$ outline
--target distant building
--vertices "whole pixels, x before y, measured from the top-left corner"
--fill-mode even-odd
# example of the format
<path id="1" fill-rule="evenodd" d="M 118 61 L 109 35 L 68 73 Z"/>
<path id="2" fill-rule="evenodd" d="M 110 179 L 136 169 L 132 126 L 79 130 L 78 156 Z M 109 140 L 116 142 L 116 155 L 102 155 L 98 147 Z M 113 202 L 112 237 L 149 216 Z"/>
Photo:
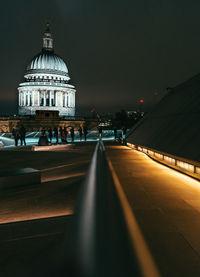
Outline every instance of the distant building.
<path id="1" fill-rule="evenodd" d="M 126 111 L 126 113 L 129 119 L 130 118 L 134 118 L 143 117 L 144 116 L 144 112 L 138 111 Z"/>
<path id="2" fill-rule="evenodd" d="M 37 111 L 58 111 L 60 116 L 75 116 L 75 90 L 74 86 L 69 84 L 70 77 L 69 76 L 67 67 L 65 63 L 62 58 L 55 54 L 54 52 L 52 35 L 49 28 L 49 24 L 47 23 L 43 38 L 43 47 L 42 51 L 33 58 L 28 65 L 24 77 L 24 82 L 19 84 L 18 90 L 19 94 L 19 107 L 18 109 L 19 115 L 35 115 Z"/>

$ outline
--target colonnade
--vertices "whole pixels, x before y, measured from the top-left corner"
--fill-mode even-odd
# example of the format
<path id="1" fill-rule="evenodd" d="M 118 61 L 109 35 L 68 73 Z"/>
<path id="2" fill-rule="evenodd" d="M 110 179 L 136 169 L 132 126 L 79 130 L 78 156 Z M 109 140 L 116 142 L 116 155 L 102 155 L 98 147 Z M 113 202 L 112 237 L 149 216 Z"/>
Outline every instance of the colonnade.
<path id="1" fill-rule="evenodd" d="M 72 92 L 61 91 L 55 90 L 23 90 L 19 91 L 19 106 L 46 106 L 51 107 L 49 106 L 69 107 L 75 107 L 75 94 Z"/>

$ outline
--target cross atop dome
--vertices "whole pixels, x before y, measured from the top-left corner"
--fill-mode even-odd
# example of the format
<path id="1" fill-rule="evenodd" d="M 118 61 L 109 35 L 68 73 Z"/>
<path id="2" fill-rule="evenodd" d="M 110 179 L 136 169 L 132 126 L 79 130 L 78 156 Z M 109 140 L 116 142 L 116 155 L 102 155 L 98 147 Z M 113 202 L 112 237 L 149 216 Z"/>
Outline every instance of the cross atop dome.
<path id="1" fill-rule="evenodd" d="M 44 33 L 43 40 L 43 49 L 49 51 L 53 51 L 53 40 L 52 35 L 50 31 L 50 23 L 47 22 L 46 25 L 46 29 Z"/>
<path id="2" fill-rule="evenodd" d="M 50 32 L 50 23 L 48 21 L 46 24 L 46 28 L 45 32 Z"/>

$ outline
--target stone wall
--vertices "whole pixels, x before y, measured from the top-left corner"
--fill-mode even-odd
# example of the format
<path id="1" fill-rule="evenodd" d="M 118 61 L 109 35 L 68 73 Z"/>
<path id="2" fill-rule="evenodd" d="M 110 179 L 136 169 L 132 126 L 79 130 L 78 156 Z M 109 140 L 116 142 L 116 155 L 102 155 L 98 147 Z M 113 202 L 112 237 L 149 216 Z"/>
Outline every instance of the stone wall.
<path id="1" fill-rule="evenodd" d="M 82 118 L 83 119 L 71 120 L 65 120 L 61 118 L 54 119 L 50 118 L 46 119 L 47 118 L 22 118 L 6 117 L 2 117 L 4 118 L 0 118 L 0 133 L 8 132 L 12 132 L 13 127 L 14 128 L 20 128 L 21 124 L 22 125 L 26 128 L 27 131 L 31 132 L 31 131 L 35 132 L 40 131 L 44 128 L 46 129 L 51 128 L 58 127 L 56 128 L 63 127 L 69 128 L 73 127 L 77 130 L 80 126 L 82 127 L 86 124 L 89 130 L 94 129 L 96 129 L 98 125 L 98 121 L 92 122 L 94 121 L 87 122 Z"/>

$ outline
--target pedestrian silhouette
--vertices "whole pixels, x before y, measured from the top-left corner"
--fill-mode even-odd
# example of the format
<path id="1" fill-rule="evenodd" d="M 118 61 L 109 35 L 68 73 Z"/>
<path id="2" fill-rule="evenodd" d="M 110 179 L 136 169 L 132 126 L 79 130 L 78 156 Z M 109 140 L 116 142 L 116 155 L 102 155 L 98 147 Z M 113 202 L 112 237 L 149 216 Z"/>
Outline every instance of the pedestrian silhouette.
<path id="1" fill-rule="evenodd" d="M 12 130 L 12 134 L 14 138 L 15 142 L 15 146 L 18 146 L 19 135 L 19 131 L 14 128 Z"/>
<path id="2" fill-rule="evenodd" d="M 114 135 L 116 141 L 117 138 L 117 128 L 115 126 L 114 131 Z"/>
<path id="3" fill-rule="evenodd" d="M 82 132 L 83 134 L 82 130 L 81 125 L 78 130 L 80 139 L 81 142 L 82 139 Z"/>
<path id="4" fill-rule="evenodd" d="M 64 132 L 65 138 L 65 142 L 68 143 L 67 138 L 68 132 L 66 127 L 64 127 Z"/>
<path id="5" fill-rule="evenodd" d="M 38 144 L 40 146 L 47 146 L 49 143 L 46 133 L 45 128 L 43 128 L 42 131 L 42 133 L 39 139 Z"/>
<path id="6" fill-rule="evenodd" d="M 62 142 L 62 132 L 63 130 L 61 126 L 59 129 L 59 134 Z"/>
<path id="7" fill-rule="evenodd" d="M 88 131 L 86 126 L 84 126 L 83 132 L 84 134 L 84 138 L 86 142 L 87 138 Z"/>
<path id="8" fill-rule="evenodd" d="M 58 145 L 58 131 L 57 127 L 54 127 L 54 137 L 56 138 L 56 142 Z"/>
<path id="9" fill-rule="evenodd" d="M 73 126 L 70 130 L 71 137 L 72 143 L 74 140 L 74 130 Z"/>
<path id="10" fill-rule="evenodd" d="M 49 128 L 48 132 L 48 136 L 51 143 L 52 141 L 52 130 L 53 129 Z"/>
<path id="11" fill-rule="evenodd" d="M 22 147 L 23 143 L 25 144 L 23 145 L 26 145 L 26 141 L 25 138 L 26 134 L 26 130 L 24 126 L 22 125 L 20 128 L 19 132 L 21 144 Z"/>
<path id="12" fill-rule="evenodd" d="M 101 125 L 98 129 L 99 133 L 99 139 L 103 138 L 102 137 L 102 128 Z"/>

